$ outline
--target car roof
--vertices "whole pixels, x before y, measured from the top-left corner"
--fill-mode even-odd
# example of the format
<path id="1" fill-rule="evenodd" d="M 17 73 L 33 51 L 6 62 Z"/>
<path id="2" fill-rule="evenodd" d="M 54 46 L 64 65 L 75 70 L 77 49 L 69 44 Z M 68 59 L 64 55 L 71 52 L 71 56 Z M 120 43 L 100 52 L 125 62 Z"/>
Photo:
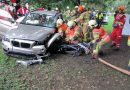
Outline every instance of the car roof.
<path id="1" fill-rule="evenodd" d="M 36 11 L 34 11 L 30 13 L 35 13 L 44 14 L 52 16 L 54 16 L 59 13 L 56 11 L 44 11 L 40 10 L 42 11 L 38 10 Z"/>

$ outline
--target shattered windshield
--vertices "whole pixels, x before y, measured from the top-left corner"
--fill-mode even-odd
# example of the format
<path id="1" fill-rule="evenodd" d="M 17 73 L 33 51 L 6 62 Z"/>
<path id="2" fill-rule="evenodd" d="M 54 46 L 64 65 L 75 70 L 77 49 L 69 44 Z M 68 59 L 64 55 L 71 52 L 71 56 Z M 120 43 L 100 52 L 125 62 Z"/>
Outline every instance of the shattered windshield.
<path id="1" fill-rule="evenodd" d="M 28 17 L 27 15 L 24 20 L 23 19 L 22 24 L 33 25 L 47 27 L 54 27 L 54 16 L 43 14 L 34 13 L 30 13 L 29 15 L 28 13 Z"/>

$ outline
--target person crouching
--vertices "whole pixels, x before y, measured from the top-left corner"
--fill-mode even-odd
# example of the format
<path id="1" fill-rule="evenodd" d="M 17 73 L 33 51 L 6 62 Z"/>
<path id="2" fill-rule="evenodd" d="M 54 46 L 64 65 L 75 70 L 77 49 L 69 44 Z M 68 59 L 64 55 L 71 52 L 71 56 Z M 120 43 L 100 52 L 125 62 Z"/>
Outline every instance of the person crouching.
<path id="1" fill-rule="evenodd" d="M 68 27 L 65 33 L 66 37 L 66 39 L 65 37 L 66 42 L 71 43 L 77 43 L 81 42 L 82 38 L 82 31 L 80 27 L 76 25 L 74 21 L 70 21 L 67 23 Z"/>
<path id="2" fill-rule="evenodd" d="M 97 25 L 97 22 L 94 20 L 90 20 L 88 24 L 90 25 L 88 25 L 92 30 L 93 40 L 90 42 L 93 44 L 92 53 L 92 58 L 95 59 L 97 58 L 99 53 L 100 53 L 102 46 L 106 44 L 110 41 L 110 37 L 102 27 Z"/>
<path id="3" fill-rule="evenodd" d="M 65 36 L 65 32 L 67 28 L 67 26 L 63 21 L 62 19 L 58 19 L 57 22 L 58 33 L 62 33 L 60 34 L 64 37 Z"/>

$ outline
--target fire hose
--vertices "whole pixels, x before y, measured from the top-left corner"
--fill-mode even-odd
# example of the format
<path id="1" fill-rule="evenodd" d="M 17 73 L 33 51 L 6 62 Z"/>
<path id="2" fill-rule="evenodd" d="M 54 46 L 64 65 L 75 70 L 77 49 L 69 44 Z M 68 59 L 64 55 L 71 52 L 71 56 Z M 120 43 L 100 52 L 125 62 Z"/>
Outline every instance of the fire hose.
<path id="1" fill-rule="evenodd" d="M 122 73 L 130 76 L 130 71 L 123 69 L 111 64 L 100 58 L 98 58 L 99 62 L 100 62 L 116 70 Z"/>

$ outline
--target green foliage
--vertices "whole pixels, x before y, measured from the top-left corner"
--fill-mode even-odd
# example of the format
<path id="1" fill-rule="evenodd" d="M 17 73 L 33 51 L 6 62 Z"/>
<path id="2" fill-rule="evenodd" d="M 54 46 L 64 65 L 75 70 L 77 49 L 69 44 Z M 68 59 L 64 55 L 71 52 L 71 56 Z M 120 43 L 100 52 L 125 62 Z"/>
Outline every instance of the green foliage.
<path id="1" fill-rule="evenodd" d="M 109 16 L 109 21 L 107 25 L 103 25 L 103 26 L 108 33 L 111 33 L 113 28 L 112 26 L 114 18 L 113 16 Z"/>

